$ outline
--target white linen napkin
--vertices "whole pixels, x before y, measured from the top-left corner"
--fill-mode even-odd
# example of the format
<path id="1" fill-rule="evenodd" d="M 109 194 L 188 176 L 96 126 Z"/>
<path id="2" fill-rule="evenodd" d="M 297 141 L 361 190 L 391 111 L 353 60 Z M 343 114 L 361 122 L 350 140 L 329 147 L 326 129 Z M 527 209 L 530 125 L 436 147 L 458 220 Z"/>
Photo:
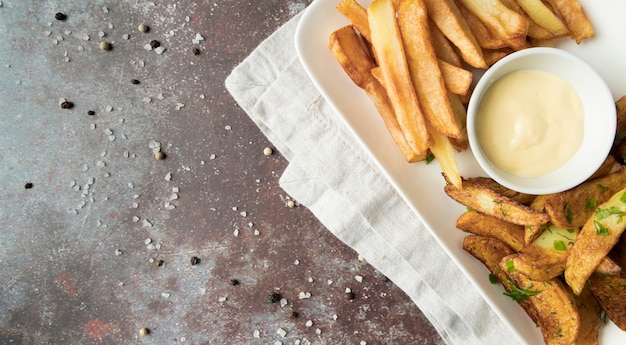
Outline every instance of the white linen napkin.
<path id="1" fill-rule="evenodd" d="M 228 76 L 225 85 L 234 98 L 287 160 L 289 164 L 279 181 L 284 190 L 312 212 L 334 235 L 355 250 L 373 266 L 388 277 L 410 297 L 435 327 L 447 344 L 484 345 L 518 344 L 516 338 L 506 325 L 500 320 L 439 245 L 378 169 L 366 151 L 360 146 L 311 82 L 299 61 L 294 44 L 294 35 L 301 13 L 288 22 L 267 39 Z"/>

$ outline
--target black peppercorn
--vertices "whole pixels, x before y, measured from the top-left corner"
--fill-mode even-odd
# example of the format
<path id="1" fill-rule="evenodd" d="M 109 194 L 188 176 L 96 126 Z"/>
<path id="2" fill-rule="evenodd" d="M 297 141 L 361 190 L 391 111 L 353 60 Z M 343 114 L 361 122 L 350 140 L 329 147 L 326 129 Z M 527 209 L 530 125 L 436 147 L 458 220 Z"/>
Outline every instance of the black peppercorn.
<path id="1" fill-rule="evenodd" d="M 33 183 L 29 182 L 25 183 L 24 187 L 25 189 L 29 189 L 33 188 Z"/>
<path id="2" fill-rule="evenodd" d="M 67 17 L 64 13 L 60 12 L 59 12 L 55 14 L 55 19 L 61 21 L 65 20 Z"/>
<path id="3" fill-rule="evenodd" d="M 69 109 L 73 108 L 74 104 L 71 102 L 67 101 L 63 101 L 60 106 L 61 106 L 62 109 Z"/>
<path id="4" fill-rule="evenodd" d="M 201 260 L 196 256 L 192 256 L 190 260 L 191 265 L 195 265 L 199 264 Z"/>
<path id="5" fill-rule="evenodd" d="M 298 317 L 299 315 L 300 314 L 296 311 L 291 311 L 289 315 L 290 320 L 291 319 L 294 319 Z"/>
<path id="6" fill-rule="evenodd" d="M 153 49 L 158 48 L 160 46 L 160 42 L 156 40 L 153 40 L 149 42 L 149 43 L 152 48 Z"/>
<path id="7" fill-rule="evenodd" d="M 139 84 L 140 82 L 140 81 L 136 79 L 132 79 L 130 80 L 131 84 Z"/>
<path id="8" fill-rule="evenodd" d="M 163 260 L 158 260 L 155 262 L 156 266 L 160 267 L 163 266 L 164 262 Z"/>
<path id="9" fill-rule="evenodd" d="M 281 299 L 281 295 L 279 293 L 275 292 L 273 292 L 267 298 L 270 303 L 275 303 L 279 301 Z"/>
<path id="10" fill-rule="evenodd" d="M 354 300 L 355 298 L 355 294 L 352 292 L 348 292 L 346 295 L 348 300 Z"/>
<path id="11" fill-rule="evenodd" d="M 87 110 L 87 115 L 93 116 L 94 114 L 95 116 L 95 111 L 91 110 L 89 110 L 88 112 Z"/>
<path id="12" fill-rule="evenodd" d="M 231 278 L 230 283 L 232 286 L 236 286 L 240 284 L 240 281 L 236 279 L 232 279 Z"/>
<path id="13" fill-rule="evenodd" d="M 192 53 L 195 55 L 199 55 L 200 53 L 200 49 L 198 48 L 194 48 L 196 47 L 192 48 Z"/>

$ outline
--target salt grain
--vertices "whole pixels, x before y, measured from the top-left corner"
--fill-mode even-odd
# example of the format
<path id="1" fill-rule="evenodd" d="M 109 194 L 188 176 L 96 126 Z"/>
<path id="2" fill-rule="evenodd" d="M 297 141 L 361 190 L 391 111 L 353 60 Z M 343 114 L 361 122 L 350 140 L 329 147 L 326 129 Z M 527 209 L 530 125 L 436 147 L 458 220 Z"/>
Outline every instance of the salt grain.
<path id="1" fill-rule="evenodd" d="M 357 275 L 354 277 L 357 282 L 361 283 L 363 281 L 363 277 L 359 275 Z"/>
<path id="2" fill-rule="evenodd" d="M 260 339 L 260 331 L 258 330 L 254 330 L 253 333 L 253 337 L 258 339 L 259 337 Z"/>
<path id="3" fill-rule="evenodd" d="M 306 321 L 305 325 L 306 327 L 310 327 L 314 324 L 313 323 L 311 320 L 307 320 L 309 321 Z"/>
<path id="4" fill-rule="evenodd" d="M 160 55 L 166 50 L 166 48 L 161 46 L 160 46 L 156 48 L 155 47 L 155 52 Z"/>
<path id="5" fill-rule="evenodd" d="M 308 299 L 312 296 L 310 292 L 300 292 L 298 296 L 300 300 L 301 299 Z"/>
<path id="6" fill-rule="evenodd" d="M 172 173 L 170 172 L 166 174 L 165 179 L 167 181 L 171 181 L 172 177 Z"/>
<path id="7" fill-rule="evenodd" d="M 284 329 L 280 328 L 277 330 L 277 334 L 282 337 L 284 337 L 288 334 L 287 333 Z"/>
<path id="8" fill-rule="evenodd" d="M 221 297 L 217 300 L 220 302 L 225 302 L 227 299 L 227 297 Z"/>
<path id="9" fill-rule="evenodd" d="M 162 297 L 167 298 L 171 297 L 171 293 L 169 292 L 164 292 L 160 295 L 162 295 Z"/>

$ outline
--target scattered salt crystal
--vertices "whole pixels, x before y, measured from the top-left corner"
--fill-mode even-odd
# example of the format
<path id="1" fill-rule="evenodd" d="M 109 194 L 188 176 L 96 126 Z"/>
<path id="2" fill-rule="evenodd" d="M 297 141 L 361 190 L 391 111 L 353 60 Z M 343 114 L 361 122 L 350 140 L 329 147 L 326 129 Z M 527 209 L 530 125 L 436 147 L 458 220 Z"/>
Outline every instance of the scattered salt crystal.
<path id="1" fill-rule="evenodd" d="M 350 293 L 353 291 L 349 288 L 346 288 L 345 291 L 345 293 Z"/>
<path id="2" fill-rule="evenodd" d="M 107 105 L 105 108 L 105 109 L 107 112 L 111 112 L 113 109 L 114 108 L 110 105 Z"/>
<path id="3" fill-rule="evenodd" d="M 315 280 L 311 277 L 309 277 L 308 280 L 309 283 L 311 283 Z"/>
<path id="4" fill-rule="evenodd" d="M 280 302 L 280 306 L 283 307 L 285 307 L 288 303 L 288 302 L 285 298 L 281 298 Z"/>
<path id="5" fill-rule="evenodd" d="M 314 324 L 313 323 L 311 320 L 307 320 L 309 321 L 306 321 L 305 325 L 306 327 L 310 327 Z"/>
<path id="6" fill-rule="evenodd" d="M 225 302 L 227 299 L 227 297 L 221 297 L 217 300 L 220 302 Z"/>
<path id="7" fill-rule="evenodd" d="M 259 230 L 254 229 L 256 230 L 254 230 L 254 235 L 257 236 L 261 235 L 260 234 Z"/>
<path id="8" fill-rule="evenodd" d="M 367 342 L 365 341 L 360 341 L 360 345 L 367 345 Z"/>
<path id="9" fill-rule="evenodd" d="M 153 49 L 151 45 L 148 43 L 147 43 L 142 47 L 146 50 L 151 51 Z"/>
<path id="10" fill-rule="evenodd" d="M 165 177 L 166 182 L 167 181 L 171 181 L 172 177 L 172 173 L 170 172 L 168 172 Z"/>
<path id="11" fill-rule="evenodd" d="M 174 194 L 170 195 L 169 200 L 177 200 L 179 197 L 177 193 L 172 193 Z"/>
<path id="12" fill-rule="evenodd" d="M 141 100 L 145 103 L 150 103 L 152 99 L 149 97 L 145 97 Z"/>
<path id="13" fill-rule="evenodd" d="M 284 337 L 285 337 L 287 333 L 284 329 L 280 328 L 278 328 L 277 333 L 279 336 Z"/>
<path id="14" fill-rule="evenodd" d="M 333 280 L 329 279 L 328 278 L 327 283 L 328 285 L 332 285 L 333 284 Z"/>
<path id="15" fill-rule="evenodd" d="M 239 233 L 239 230 L 237 229 L 235 229 L 233 233 L 234 236 L 237 237 L 238 237 Z"/>
<path id="16" fill-rule="evenodd" d="M 150 250 L 154 250 L 157 249 L 155 245 L 154 244 L 150 244 L 146 246 L 146 249 Z"/>
<path id="17" fill-rule="evenodd" d="M 151 222 L 146 219 L 145 220 L 144 218 L 142 223 L 144 227 L 151 227 L 154 225 Z"/>
<path id="18" fill-rule="evenodd" d="M 246 217 L 247 216 L 247 212 L 246 211 L 242 211 L 241 213 L 240 211 L 240 215 L 243 217 Z"/>
<path id="19" fill-rule="evenodd" d="M 320 334 L 322 333 L 321 329 L 317 328 L 315 331 L 315 333 L 319 335 Z"/>
<path id="20" fill-rule="evenodd" d="M 335 319 L 335 322 L 338 318 L 338 315 L 336 314 L 335 313 L 332 317 L 334 321 Z"/>
<path id="21" fill-rule="evenodd" d="M 174 108 L 177 110 L 178 110 L 182 109 L 185 105 L 182 103 L 177 103 L 176 107 Z"/>
<path id="22" fill-rule="evenodd" d="M 209 158 L 210 160 L 214 160 L 216 157 L 216 155 L 215 154 L 211 154 Z"/>
<path id="23" fill-rule="evenodd" d="M 199 44 L 201 40 L 202 42 L 204 39 L 204 38 L 200 33 L 196 33 L 195 37 L 192 39 L 192 43 L 195 44 Z"/>
<path id="24" fill-rule="evenodd" d="M 161 46 L 160 46 L 156 48 L 155 47 L 155 52 L 160 55 L 161 54 L 166 50 L 166 48 Z"/>
<path id="25" fill-rule="evenodd" d="M 137 222 L 141 219 L 137 216 L 133 216 L 132 220 L 133 222 Z"/>
<path id="26" fill-rule="evenodd" d="M 146 245 L 150 245 L 148 244 L 152 243 L 152 239 L 151 238 L 147 238 L 144 240 L 144 244 Z"/>
<path id="27" fill-rule="evenodd" d="M 130 34 L 123 34 L 122 37 L 124 40 L 128 40 L 130 36 L 128 35 Z"/>
<path id="28" fill-rule="evenodd" d="M 99 37 L 102 38 L 106 36 L 106 33 L 102 32 L 104 31 L 99 31 L 98 34 Z"/>
<path id="29" fill-rule="evenodd" d="M 134 188 L 134 184 L 132 182 L 128 182 L 127 186 L 129 186 L 127 187 L 131 189 Z"/>
<path id="30" fill-rule="evenodd" d="M 179 187 L 173 187 L 172 190 L 172 192 L 177 193 L 179 192 Z"/>
<path id="31" fill-rule="evenodd" d="M 254 330 L 253 333 L 253 337 L 258 339 L 259 337 L 260 339 L 260 331 L 258 330 Z"/>
<path id="32" fill-rule="evenodd" d="M 115 251 L 115 255 L 117 256 L 121 256 L 123 253 L 120 249 L 116 249 Z"/>
<path id="33" fill-rule="evenodd" d="M 311 297 L 311 293 L 309 292 L 300 292 L 298 296 L 300 300 L 301 299 L 309 299 Z"/>
<path id="34" fill-rule="evenodd" d="M 363 277 L 359 275 L 357 275 L 354 277 L 357 282 L 361 283 L 363 281 Z"/>
<path id="35" fill-rule="evenodd" d="M 171 293 L 169 292 L 163 292 L 161 295 L 165 298 L 167 298 L 171 297 Z"/>
<path id="36" fill-rule="evenodd" d="M 164 100 L 165 98 L 162 93 L 158 93 L 156 97 L 156 98 L 160 100 Z"/>
<path id="37" fill-rule="evenodd" d="M 300 263 L 300 262 L 297 258 L 294 262 L 294 265 L 299 265 Z"/>

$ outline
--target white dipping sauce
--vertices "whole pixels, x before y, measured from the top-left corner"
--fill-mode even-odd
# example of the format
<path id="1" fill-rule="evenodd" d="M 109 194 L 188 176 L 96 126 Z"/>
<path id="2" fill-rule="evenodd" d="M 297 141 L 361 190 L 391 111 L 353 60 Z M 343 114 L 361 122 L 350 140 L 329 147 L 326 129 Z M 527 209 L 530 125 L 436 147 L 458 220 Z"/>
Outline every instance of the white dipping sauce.
<path id="1" fill-rule="evenodd" d="M 582 143 L 583 135 L 584 112 L 580 98 L 576 92 L 566 80 L 549 72 L 534 70 L 519 70 L 506 75 L 498 80 L 487 90 L 480 103 L 477 115 L 477 137 L 480 145 L 494 165 L 517 176 L 532 177 L 543 175 L 558 169 L 574 155 Z"/>

